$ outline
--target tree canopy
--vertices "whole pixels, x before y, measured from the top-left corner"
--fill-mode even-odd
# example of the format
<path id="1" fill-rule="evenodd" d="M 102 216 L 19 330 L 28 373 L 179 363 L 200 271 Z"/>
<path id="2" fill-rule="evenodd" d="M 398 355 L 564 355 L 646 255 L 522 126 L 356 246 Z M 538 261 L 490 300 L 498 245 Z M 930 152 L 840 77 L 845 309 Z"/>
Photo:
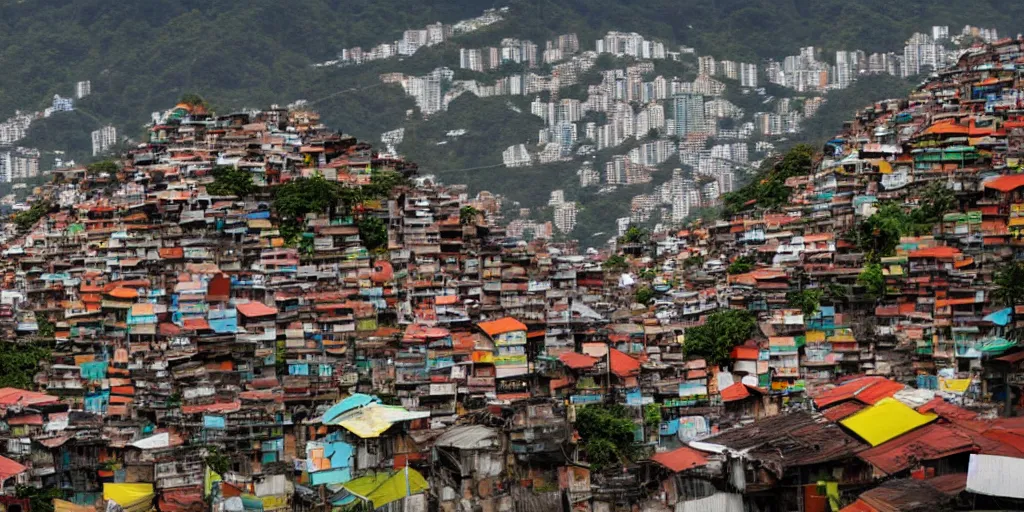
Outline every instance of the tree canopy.
<path id="1" fill-rule="evenodd" d="M 993 291 L 993 298 L 1006 307 L 1014 307 L 1018 305 L 1024 305 L 1024 262 L 1020 261 L 1013 261 L 1003 265 L 997 270 L 994 281 L 995 287 Z"/>
<path id="2" fill-rule="evenodd" d="M 750 311 L 733 309 L 712 313 L 702 325 L 685 330 L 685 339 L 684 348 L 687 355 L 704 357 L 710 365 L 717 365 L 728 361 L 730 352 L 732 348 L 746 341 L 753 333 L 756 326 L 756 318 Z"/>
<path id="3" fill-rule="evenodd" d="M 585 406 L 577 411 L 575 427 L 580 436 L 582 446 L 593 469 L 599 471 L 616 466 L 633 459 L 638 453 L 638 448 L 635 443 L 635 432 L 638 426 L 631 417 L 629 409 L 622 404 L 595 404 Z"/>
<path id="4" fill-rule="evenodd" d="M 34 376 L 38 369 L 38 362 L 48 360 L 50 353 L 49 349 L 39 345 L 27 343 L 0 342 L 0 387 L 12 387 L 22 389 L 34 389 Z"/>
<path id="5" fill-rule="evenodd" d="M 215 180 L 214 182 L 207 185 L 207 193 L 214 195 L 230 195 L 243 198 L 255 192 L 257 188 L 253 182 L 251 173 L 245 170 L 229 166 L 217 166 L 212 169 L 211 173 Z"/>

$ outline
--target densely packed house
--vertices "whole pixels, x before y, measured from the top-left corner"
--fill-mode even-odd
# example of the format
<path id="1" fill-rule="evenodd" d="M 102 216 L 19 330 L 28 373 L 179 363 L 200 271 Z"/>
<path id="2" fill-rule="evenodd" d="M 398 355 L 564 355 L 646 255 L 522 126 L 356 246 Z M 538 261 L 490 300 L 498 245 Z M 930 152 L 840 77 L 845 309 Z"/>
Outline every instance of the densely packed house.
<path id="1" fill-rule="evenodd" d="M 1013 480 L 1024 468 L 1024 423 L 1014 417 L 1023 406 L 1024 352 L 1017 342 L 1024 304 L 1010 300 L 1002 270 L 1019 258 L 1024 222 L 1024 66 L 1024 40 L 1007 40 L 966 50 L 958 65 L 933 75 L 907 98 L 884 101 L 858 113 L 802 174 L 785 177 L 788 200 L 772 209 L 751 200 L 722 220 L 625 239 L 615 251 L 580 251 L 576 244 L 509 238 L 502 226 L 502 198 L 436 182 L 409 164 L 323 126 L 315 113 L 280 109 L 215 116 L 198 105 L 179 104 L 114 166 L 60 170 L 4 228 L 0 328 L 16 349 L 50 348 L 26 386 L 0 389 L 0 507 L 24 511 L 48 502 L 60 511 L 361 510 L 470 512 L 585 511 L 868 511 L 1021 508 L 1024 495 Z M 718 352 L 694 345 L 701 328 L 724 340 L 735 332 L 717 324 L 730 312 L 749 312 L 750 328 Z M 921 228 L 864 227 L 891 211 L 929 210 L 936 218 Z M 902 235 L 883 248 L 884 229 Z M 244 175 L 242 193 L 224 182 Z M 320 189 L 291 194 L 299 183 Z M 935 189 L 949 198 L 936 207 Z"/>

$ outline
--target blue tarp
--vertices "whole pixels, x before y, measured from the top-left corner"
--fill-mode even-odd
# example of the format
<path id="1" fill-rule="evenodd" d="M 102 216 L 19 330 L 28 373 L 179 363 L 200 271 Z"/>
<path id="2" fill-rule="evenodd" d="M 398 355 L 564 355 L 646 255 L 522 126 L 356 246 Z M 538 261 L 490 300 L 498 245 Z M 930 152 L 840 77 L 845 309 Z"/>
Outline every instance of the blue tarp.
<path id="1" fill-rule="evenodd" d="M 1010 321 L 1012 313 L 1012 308 L 1004 308 L 1006 309 L 999 310 L 989 314 L 984 317 L 984 320 L 1000 326 L 1006 326 Z"/>
<path id="2" fill-rule="evenodd" d="M 322 423 L 328 424 L 339 416 L 351 410 L 373 403 L 380 403 L 380 399 L 374 396 L 358 393 L 356 393 L 344 399 L 330 407 L 322 416 Z"/>

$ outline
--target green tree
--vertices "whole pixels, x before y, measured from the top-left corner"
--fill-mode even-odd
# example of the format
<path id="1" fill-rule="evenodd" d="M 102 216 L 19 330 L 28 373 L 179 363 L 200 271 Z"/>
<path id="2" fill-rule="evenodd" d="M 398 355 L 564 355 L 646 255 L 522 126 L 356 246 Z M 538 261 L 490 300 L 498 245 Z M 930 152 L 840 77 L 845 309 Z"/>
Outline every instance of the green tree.
<path id="1" fill-rule="evenodd" d="M 645 244 L 649 239 L 650 233 L 645 229 L 635 226 L 629 226 L 626 231 L 620 239 L 620 243 L 627 244 Z"/>
<path id="2" fill-rule="evenodd" d="M 371 251 L 382 247 L 386 248 L 388 240 L 388 236 L 387 227 L 383 220 L 378 217 L 372 216 L 368 216 L 361 219 L 358 224 L 359 234 L 365 246 Z"/>
<path id="3" fill-rule="evenodd" d="M 34 225 L 49 212 L 52 206 L 48 201 L 37 201 L 32 204 L 29 210 L 22 211 L 14 215 L 14 221 L 18 228 L 23 231 L 30 229 Z"/>
<path id="4" fill-rule="evenodd" d="M 470 225 L 475 223 L 480 211 L 475 208 L 467 205 L 460 208 L 459 215 L 459 220 L 461 225 Z"/>
<path id="5" fill-rule="evenodd" d="M 311 177 L 293 180 L 275 188 L 275 194 L 273 204 L 274 208 L 281 217 L 288 220 L 298 220 L 310 213 L 323 213 L 335 206 L 342 196 L 336 183 L 327 181 L 323 176 L 317 174 Z"/>
<path id="6" fill-rule="evenodd" d="M 750 311 L 733 309 L 712 313 L 702 325 L 685 330 L 685 339 L 684 348 L 687 355 L 704 357 L 709 365 L 719 365 L 729 360 L 729 355 L 733 347 L 742 343 L 751 337 L 756 326 L 756 318 Z"/>
<path id="7" fill-rule="evenodd" d="M 12 342 L 0 342 L 0 387 L 10 387 L 22 389 L 34 389 L 34 377 L 38 370 L 38 363 L 49 360 L 50 350 L 42 345 L 36 344 Z"/>
<path id="8" fill-rule="evenodd" d="M 900 206 L 894 203 L 888 202 L 882 204 L 875 213 L 858 224 L 853 234 L 857 247 L 866 254 L 869 261 L 877 262 L 879 258 L 894 254 L 900 238 L 905 232 L 910 230 L 910 220 Z"/>
<path id="9" fill-rule="evenodd" d="M 885 296 L 886 288 L 885 277 L 882 271 L 881 265 L 877 263 L 868 263 L 859 275 L 857 281 L 866 288 L 866 293 L 869 298 L 877 299 Z"/>
<path id="10" fill-rule="evenodd" d="M 211 170 L 211 174 L 216 180 L 212 183 L 208 184 L 206 188 L 208 193 L 212 195 L 233 196 L 243 198 L 255 192 L 257 188 L 253 182 L 251 173 L 245 170 L 229 166 L 216 166 Z"/>
<path id="11" fill-rule="evenodd" d="M 727 269 L 727 273 L 731 275 L 742 274 L 750 272 L 754 266 L 754 259 L 748 256 L 739 256 L 731 262 Z"/>
<path id="12" fill-rule="evenodd" d="M 1020 261 L 1015 261 L 1004 264 L 997 270 L 994 280 L 995 288 L 992 293 L 993 298 L 1004 306 L 1014 308 L 1019 305 L 1024 305 L 1024 262 Z"/>
<path id="13" fill-rule="evenodd" d="M 40 338 L 51 339 L 54 337 L 56 330 L 55 324 L 43 313 L 37 312 L 35 316 L 36 318 L 38 329 L 37 334 Z"/>
<path id="14" fill-rule="evenodd" d="M 21 499 L 29 499 L 29 509 L 33 512 L 54 512 L 53 499 L 63 499 L 66 497 L 64 493 L 61 489 L 54 487 L 46 487 L 42 488 L 28 485 L 17 485 L 15 488 L 15 497 Z"/>
<path id="15" fill-rule="evenodd" d="M 614 254 L 609 257 L 602 265 L 605 270 L 616 271 L 620 271 L 625 269 L 629 266 L 624 256 L 620 254 Z"/>
<path id="16" fill-rule="evenodd" d="M 814 148 L 805 144 L 798 144 L 781 157 L 773 160 L 765 160 L 751 181 L 746 185 L 738 190 L 723 195 L 724 212 L 728 214 L 732 214 L 747 208 L 751 202 L 758 207 L 766 209 L 775 209 L 787 203 L 789 199 L 790 189 L 784 184 L 787 178 L 809 174 L 813 167 Z"/>
<path id="17" fill-rule="evenodd" d="M 661 404 L 657 403 L 649 403 L 644 408 L 644 421 L 647 426 L 651 428 L 658 428 L 662 420 L 661 409 Z"/>
<path id="18" fill-rule="evenodd" d="M 213 471 L 221 475 L 223 475 L 231 470 L 231 460 L 229 456 L 222 452 L 215 446 L 211 445 L 207 447 L 207 455 L 205 459 L 206 465 Z"/>
<path id="19" fill-rule="evenodd" d="M 786 297 L 788 305 L 791 307 L 800 309 L 805 317 L 809 317 L 815 314 L 820 308 L 820 304 L 823 293 L 820 289 L 805 289 L 788 293 Z"/>
<path id="20" fill-rule="evenodd" d="M 634 435 L 637 425 L 631 417 L 630 410 L 620 404 L 595 404 L 585 406 L 577 411 L 575 427 L 581 439 L 581 444 L 593 469 L 599 471 L 616 466 L 633 459 L 638 453 Z"/>
<path id="21" fill-rule="evenodd" d="M 120 172 L 121 168 L 119 164 L 116 161 L 108 159 L 92 163 L 86 166 L 87 174 L 93 176 L 99 175 L 105 173 L 112 176 Z"/>
<path id="22" fill-rule="evenodd" d="M 635 293 L 635 301 L 640 304 L 645 305 L 650 305 L 653 301 L 655 296 L 655 292 L 649 287 L 645 286 L 638 289 Z"/>

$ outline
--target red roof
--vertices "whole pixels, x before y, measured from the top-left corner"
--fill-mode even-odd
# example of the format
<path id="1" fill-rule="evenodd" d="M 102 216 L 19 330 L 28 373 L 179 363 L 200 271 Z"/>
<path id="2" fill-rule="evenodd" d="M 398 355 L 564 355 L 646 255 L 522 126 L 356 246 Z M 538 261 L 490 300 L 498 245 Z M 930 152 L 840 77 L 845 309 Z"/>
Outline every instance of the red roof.
<path id="1" fill-rule="evenodd" d="M 26 471 L 28 468 L 15 461 L 2 456 L 0 456 L 0 483 L 7 479 Z"/>
<path id="2" fill-rule="evenodd" d="M 880 445 L 860 452 L 857 456 L 882 471 L 891 475 L 907 469 L 925 460 L 936 460 L 960 453 L 974 451 L 974 443 L 970 437 L 962 433 L 938 424 L 931 424 L 898 437 Z"/>
<path id="3" fill-rule="evenodd" d="M 937 397 L 917 409 L 918 412 L 924 414 L 929 412 L 933 412 L 937 414 L 941 417 L 950 420 L 966 420 L 968 421 L 977 419 L 978 413 L 964 409 L 948 402 L 939 397 Z"/>
<path id="4" fill-rule="evenodd" d="M 708 461 L 704 454 L 687 446 L 683 446 L 674 450 L 656 454 L 650 459 L 675 472 L 681 472 L 693 468 L 707 465 Z"/>
<path id="5" fill-rule="evenodd" d="M 570 368 L 577 369 L 592 368 L 598 360 L 597 358 L 574 352 L 567 352 L 559 355 L 559 359 L 564 364 Z"/>
<path id="6" fill-rule="evenodd" d="M 14 405 L 33 405 L 57 403 L 59 401 L 58 397 L 42 393 L 7 387 L 9 388 L 0 388 L 0 407 L 6 407 Z"/>
<path id="7" fill-rule="evenodd" d="M 839 511 L 841 512 L 880 512 L 879 510 L 859 499 L 858 500 L 844 508 Z"/>
<path id="8" fill-rule="evenodd" d="M 848 401 L 827 409 L 822 413 L 825 417 L 834 422 L 838 422 L 843 419 L 850 416 L 863 409 L 866 406 L 856 401 Z"/>
<path id="9" fill-rule="evenodd" d="M 1011 175 L 1003 175 L 985 182 L 983 187 L 1006 193 L 1014 190 L 1024 185 L 1024 174 L 1015 174 Z"/>
<path id="10" fill-rule="evenodd" d="M 511 317 L 505 317 L 494 321 L 482 322 L 477 325 L 487 334 L 492 337 L 498 335 L 510 332 L 519 331 L 526 331 L 527 327 L 521 322 Z"/>
<path id="11" fill-rule="evenodd" d="M 890 397 L 905 387 L 901 384 L 881 377 L 863 377 L 846 383 L 818 394 L 814 399 L 817 408 L 825 408 L 831 405 L 848 400 L 855 399 L 863 403 L 871 405 L 886 397 Z"/>
<path id="12" fill-rule="evenodd" d="M 262 303 L 256 302 L 248 302 L 250 303 L 236 304 L 236 308 L 238 313 L 246 317 L 258 317 L 278 314 L 278 310 L 274 307 L 270 307 Z"/>
<path id="13" fill-rule="evenodd" d="M 611 364 L 611 371 L 620 378 L 624 378 L 636 375 L 640 369 L 640 362 L 632 357 L 614 348 L 610 348 L 609 352 Z"/>

